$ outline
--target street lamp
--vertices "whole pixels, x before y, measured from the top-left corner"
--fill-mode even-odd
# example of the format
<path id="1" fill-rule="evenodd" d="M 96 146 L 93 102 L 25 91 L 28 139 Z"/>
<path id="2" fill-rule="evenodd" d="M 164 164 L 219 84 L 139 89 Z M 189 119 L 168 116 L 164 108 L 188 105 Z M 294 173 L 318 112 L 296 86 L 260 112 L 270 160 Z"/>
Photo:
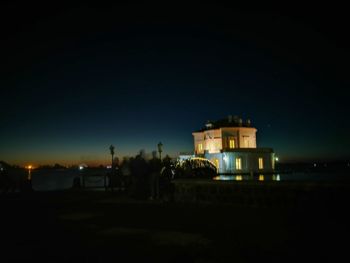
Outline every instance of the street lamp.
<path id="1" fill-rule="evenodd" d="M 162 147 L 163 145 L 160 141 L 158 144 L 158 149 L 159 155 L 160 161 L 161 159 Z"/>
<path id="2" fill-rule="evenodd" d="M 114 171 L 114 165 L 113 161 L 114 153 L 115 153 L 114 151 L 115 147 L 112 145 L 111 144 L 109 148 L 112 159 L 111 160 L 111 170 L 112 170 L 109 183 L 112 189 L 113 189 L 112 182 L 112 178 Z M 106 184 L 106 179 L 105 182 L 105 188 L 107 187 Z"/>
<path id="3" fill-rule="evenodd" d="M 112 166 L 112 170 L 113 168 L 113 161 L 114 151 L 115 147 L 112 145 L 108 148 L 110 149 L 110 153 L 112 157 L 112 165 L 111 163 Z"/>

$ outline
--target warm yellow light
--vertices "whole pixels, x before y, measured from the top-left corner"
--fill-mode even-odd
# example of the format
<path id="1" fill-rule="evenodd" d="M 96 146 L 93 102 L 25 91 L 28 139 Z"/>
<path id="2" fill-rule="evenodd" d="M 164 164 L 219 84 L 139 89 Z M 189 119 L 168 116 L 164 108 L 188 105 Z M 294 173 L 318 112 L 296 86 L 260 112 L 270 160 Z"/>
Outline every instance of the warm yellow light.
<path id="1" fill-rule="evenodd" d="M 259 181 L 264 181 L 264 175 L 259 175 Z"/>
<path id="2" fill-rule="evenodd" d="M 218 173 L 219 170 L 219 160 L 216 158 L 215 157 L 212 161 L 212 164 L 213 162 L 216 167 Z"/>
<path id="3" fill-rule="evenodd" d="M 30 180 L 32 179 L 31 171 L 33 168 L 33 166 L 32 165 L 28 165 L 26 168 L 28 169 L 28 175 L 27 179 Z"/>
<path id="4" fill-rule="evenodd" d="M 205 158 L 199 157 L 194 157 L 187 159 L 190 160 L 195 160 L 206 161 L 210 163 L 214 166 L 216 166 L 216 164 L 209 160 Z"/>
<path id="5" fill-rule="evenodd" d="M 242 160 L 239 156 L 239 158 L 236 158 L 236 170 L 241 170 L 242 168 Z"/>
<path id="6" fill-rule="evenodd" d="M 259 169 L 262 170 L 263 168 L 263 159 L 261 156 L 258 160 Z"/>
<path id="7" fill-rule="evenodd" d="M 198 144 L 198 150 L 200 153 L 203 149 L 203 146 L 200 142 L 200 144 Z"/>
<path id="8" fill-rule="evenodd" d="M 230 149 L 235 148 L 235 143 L 234 139 L 230 139 L 229 142 L 229 148 L 232 148 Z"/>

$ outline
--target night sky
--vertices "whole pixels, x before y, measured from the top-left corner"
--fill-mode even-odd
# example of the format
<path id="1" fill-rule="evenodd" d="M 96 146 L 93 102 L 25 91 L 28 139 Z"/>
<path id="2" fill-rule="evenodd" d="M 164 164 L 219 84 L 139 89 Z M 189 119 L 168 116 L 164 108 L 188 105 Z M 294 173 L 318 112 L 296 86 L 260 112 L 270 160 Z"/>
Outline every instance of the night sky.
<path id="1" fill-rule="evenodd" d="M 151 152 L 160 140 L 163 144 L 164 153 L 175 157 L 178 152 L 193 150 L 192 132 L 203 127 L 206 121 L 223 118 L 230 114 L 250 119 L 258 130 L 257 137 L 258 146 L 273 148 L 282 161 L 340 160 L 350 158 L 350 132 L 348 99 L 346 90 L 349 86 L 349 63 L 348 20 L 345 7 L 314 6 L 264 7 L 245 9 L 232 6 L 202 4 L 182 6 L 136 5 L 58 5 L 36 5 L 30 2 L 25 5 L 13 1 L 1 4 L 0 149 L 0 159 L 14 164 L 81 163 L 105 163 L 110 160 L 108 145 L 115 144 L 117 157 L 136 155 L 141 148 Z"/>

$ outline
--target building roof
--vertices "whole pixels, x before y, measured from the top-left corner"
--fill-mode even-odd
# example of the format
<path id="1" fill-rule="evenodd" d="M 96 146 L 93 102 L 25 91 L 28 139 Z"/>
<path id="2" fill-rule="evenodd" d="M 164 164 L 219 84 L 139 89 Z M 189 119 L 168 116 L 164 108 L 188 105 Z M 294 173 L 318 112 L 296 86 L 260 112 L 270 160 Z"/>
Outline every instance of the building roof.
<path id="1" fill-rule="evenodd" d="M 195 131 L 196 132 L 202 132 L 207 130 L 211 130 L 220 128 L 229 127 L 253 127 L 251 126 L 251 122 L 248 118 L 244 123 L 241 117 L 229 115 L 227 118 L 218 120 L 216 121 L 208 121 L 202 129 Z"/>

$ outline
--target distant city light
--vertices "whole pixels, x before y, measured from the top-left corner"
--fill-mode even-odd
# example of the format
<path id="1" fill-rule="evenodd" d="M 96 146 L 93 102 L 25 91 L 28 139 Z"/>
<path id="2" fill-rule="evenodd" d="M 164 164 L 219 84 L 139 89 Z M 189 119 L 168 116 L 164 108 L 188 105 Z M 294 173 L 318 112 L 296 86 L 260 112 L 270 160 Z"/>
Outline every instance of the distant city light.
<path id="1" fill-rule="evenodd" d="M 261 181 L 264 181 L 264 175 L 259 175 L 259 179 L 257 180 Z"/>
<path id="2" fill-rule="evenodd" d="M 81 163 L 79 166 L 79 170 L 82 170 L 88 167 L 85 163 Z"/>
<path id="3" fill-rule="evenodd" d="M 315 163 L 312 165 L 315 167 L 318 165 Z"/>
<path id="4" fill-rule="evenodd" d="M 275 161 L 277 161 L 278 163 L 279 159 L 278 157 L 277 157 L 275 157 Z"/>
<path id="5" fill-rule="evenodd" d="M 111 165 L 107 165 L 106 167 L 107 169 L 111 169 L 113 167 Z"/>

